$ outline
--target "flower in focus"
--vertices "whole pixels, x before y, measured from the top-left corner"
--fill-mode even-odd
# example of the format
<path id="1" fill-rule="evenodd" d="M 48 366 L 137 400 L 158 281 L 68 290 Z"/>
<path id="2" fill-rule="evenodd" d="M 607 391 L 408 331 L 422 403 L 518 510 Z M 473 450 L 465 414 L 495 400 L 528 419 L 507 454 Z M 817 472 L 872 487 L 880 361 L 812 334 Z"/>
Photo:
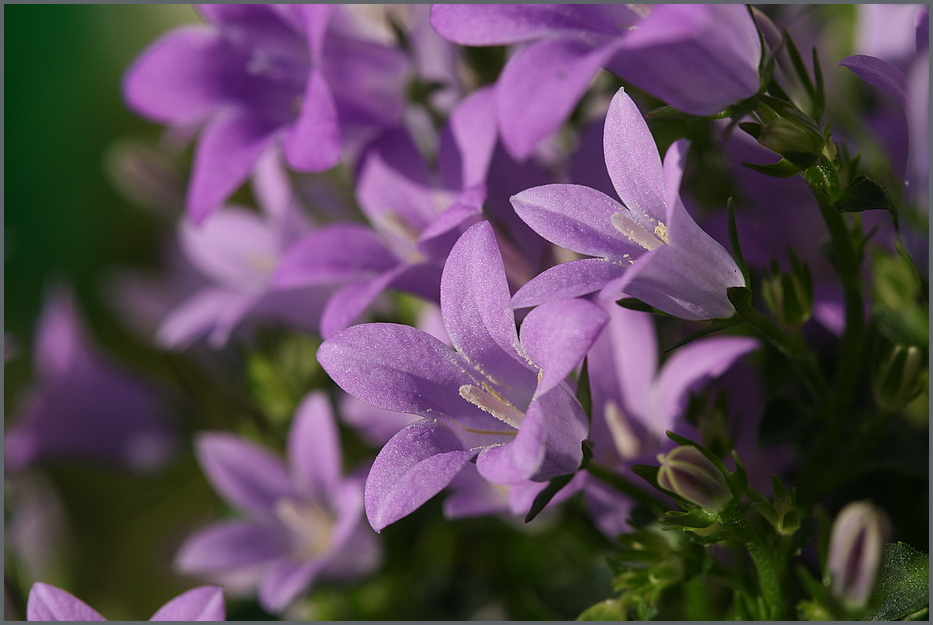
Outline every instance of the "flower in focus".
<path id="1" fill-rule="evenodd" d="M 337 384 L 356 397 L 381 409 L 417 414 L 424 417 L 397 433 L 383 448 L 374 463 L 366 485 L 366 510 L 371 524 L 378 530 L 410 513 L 446 486 L 473 459 L 481 476 L 494 483 L 509 484 L 531 479 L 541 481 L 577 470 L 582 460 L 581 444 L 588 431 L 585 414 L 563 379 L 578 365 L 605 323 L 605 313 L 591 302 L 570 299 L 554 301 L 531 312 L 522 323 L 520 338 L 516 329 L 503 265 L 490 223 L 481 221 L 466 231 L 453 248 L 444 269 L 441 287 L 441 311 L 452 348 L 429 334 L 407 326 L 384 323 L 353 326 L 330 337 L 318 351 L 319 362 Z"/>
<path id="2" fill-rule="evenodd" d="M 137 377 L 98 353 L 93 346 L 77 313 L 73 297 L 67 290 L 57 289 L 47 296 L 36 333 L 33 358 L 37 383 L 20 402 L 12 425 L 7 428 L 4 443 L 4 463 L 6 472 L 18 472 L 37 462 L 63 460 L 106 463 L 141 471 L 152 471 L 163 464 L 177 443 L 168 419 L 168 410 L 154 390 Z"/>
<path id="3" fill-rule="evenodd" d="M 595 257 L 562 263 L 538 275 L 516 293 L 511 304 L 516 308 L 533 306 L 557 297 L 576 297 L 600 290 L 600 300 L 616 299 L 623 292 L 663 311 L 685 319 L 696 320 L 731 317 L 735 310 L 727 296 L 727 288 L 746 285 L 737 265 L 723 247 L 697 226 L 680 199 L 679 190 L 687 144 L 683 139 L 672 144 L 662 165 L 655 142 L 633 100 L 620 89 L 610 104 L 605 125 L 604 148 L 607 170 L 622 204 L 599 191 L 579 185 L 551 184 L 526 190 L 512 197 L 512 204 L 521 218 L 545 239 L 574 252 Z"/>
<path id="4" fill-rule="evenodd" d="M 48 584 L 36 582 L 30 590 L 27 603 L 27 621 L 106 621 L 101 615 L 85 603 L 66 591 Z M 201 586 L 185 592 L 171 600 L 160 608 L 149 620 L 154 621 L 225 621 L 224 597 L 221 589 L 215 586 Z"/>
<path id="5" fill-rule="evenodd" d="M 827 563 L 827 572 L 830 578 L 832 594 L 850 610 L 857 610 L 866 606 L 873 592 L 885 544 L 890 538 L 891 526 L 885 512 L 868 501 L 860 501 L 847 504 L 837 515 L 832 525 Z"/>
<path id="6" fill-rule="evenodd" d="M 194 534 L 182 545 L 174 561 L 179 572 L 210 578 L 233 592 L 249 592 L 258 588 L 259 601 L 266 610 L 280 612 L 318 579 L 352 579 L 372 571 L 380 561 L 381 551 L 375 535 L 363 522 L 363 478 L 341 476 L 342 455 L 336 426 L 326 396 L 320 391 L 308 395 L 297 409 L 288 439 L 287 466 L 270 452 L 234 434 L 221 432 L 203 433 L 197 441 L 197 457 L 210 482 L 223 498 L 247 518 L 219 522 Z"/>
<path id="7" fill-rule="evenodd" d="M 400 51 L 352 36 L 333 5 L 252 5 L 222 4 L 198 6 L 208 25 L 182 27 L 171 32 L 150 46 L 127 72 L 123 85 L 124 99 L 133 110 L 150 119 L 176 127 L 201 128 L 186 205 L 191 220 L 198 225 L 244 182 L 260 155 L 281 139 L 288 165 L 299 171 L 324 171 L 342 160 L 346 132 L 375 125 L 386 126 L 395 123 L 402 113 L 401 89 L 405 63 Z"/>
<path id="8" fill-rule="evenodd" d="M 759 88 L 758 65 L 762 50 L 755 26 L 744 5 L 625 5 L 621 4 L 537 5 L 438 5 L 432 6 L 431 23 L 440 35 L 461 45 L 480 46 L 526 44 L 508 60 L 497 83 L 497 102 L 499 125 L 505 145 L 515 158 L 526 159 L 540 142 L 555 133 L 583 95 L 600 66 L 675 107 L 695 115 L 714 115 L 735 102 L 755 95 Z"/>

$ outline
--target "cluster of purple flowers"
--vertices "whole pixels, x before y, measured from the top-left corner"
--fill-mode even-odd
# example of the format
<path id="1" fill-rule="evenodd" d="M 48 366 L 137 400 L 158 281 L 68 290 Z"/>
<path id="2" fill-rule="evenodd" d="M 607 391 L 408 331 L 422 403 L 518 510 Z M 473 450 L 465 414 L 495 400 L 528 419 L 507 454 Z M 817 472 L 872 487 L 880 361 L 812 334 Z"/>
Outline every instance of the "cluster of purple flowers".
<path id="1" fill-rule="evenodd" d="M 447 489 L 444 510 L 448 518 L 494 514 L 524 517 L 542 500 L 551 507 L 582 491 L 594 524 L 609 538 L 630 531 L 629 515 L 637 501 L 584 469 L 590 462 L 620 476 L 675 446 L 665 431 L 700 439 L 701 428 L 686 419 L 690 397 L 718 377 L 733 399 L 732 448 L 745 451 L 751 483 L 765 483 L 787 466 L 787 450 L 756 450 L 756 427 L 764 402 L 747 356 L 761 347 L 759 340 L 736 332 L 694 340 L 661 360 L 661 347 L 707 320 L 739 319 L 734 294 L 752 287 L 743 259 L 727 250 L 725 204 L 703 212 L 689 190 L 691 142 L 679 137 L 662 154 L 644 113 L 657 100 L 688 116 L 744 119 L 741 107 L 763 93 L 769 79 L 761 71 L 783 50 L 769 39 L 768 18 L 742 5 L 608 5 L 445 5 L 385 8 L 378 23 L 362 11 L 343 5 L 197 5 L 204 23 L 173 30 L 147 48 L 124 75 L 123 94 L 128 107 L 193 146 L 193 160 L 170 251 L 176 269 L 139 301 L 125 303 L 138 320 L 159 300 L 152 340 L 161 350 L 217 351 L 231 344 L 248 346 L 255 328 L 272 325 L 321 338 L 317 361 L 335 385 L 310 391 L 297 404 L 285 444 L 287 460 L 239 432 L 198 432 L 192 446 L 204 475 L 237 516 L 200 528 L 183 542 L 173 561 L 178 572 L 216 583 L 233 595 L 255 595 L 268 612 L 282 613 L 319 580 L 359 578 L 377 570 L 383 558 L 378 534 Z M 152 390 L 93 351 L 67 293 L 51 294 L 35 340 L 36 385 L 5 435 L 5 466 L 9 475 L 46 459 L 93 459 L 150 471 L 165 463 L 178 445 L 178 430 Z M 818 223 L 803 247 L 784 235 L 786 214 L 810 211 L 794 228 L 808 228 L 820 211 L 793 203 L 791 190 L 764 198 L 742 223 L 746 256 L 755 271 L 791 244 L 817 275 L 813 315 L 830 333 L 843 333 L 842 294 L 821 282 Z M 927 128 L 927 55 L 918 49 L 900 64 L 858 54 L 841 63 L 902 105 L 912 145 L 901 176 L 912 200 L 925 205 L 928 168 Z M 29 620 L 101 617 L 83 603 L 49 585 L 37 585 L 30 597 Z M 224 618 L 215 587 L 167 605 L 152 618 Z M 483 84 L 464 55 L 465 47 L 509 46 L 495 83 Z M 373 458 L 345 475 L 339 420 L 381 449 Z M 721 160 L 753 150 L 723 121 Z M 398 292 L 416 297 L 422 313 L 417 326 L 366 319 L 406 319 Z M 755 200 L 761 174 L 744 169 L 735 181 L 753 189 L 739 201 Z M 759 213 L 788 210 L 772 229 L 757 232 Z M 641 301 L 641 311 L 616 304 L 629 297 Z M 661 343 L 654 318 L 661 315 L 666 335 Z M 757 146 L 752 159 L 778 156 Z M 602 145 L 585 138 L 601 126 Z M 390 19 L 399 39 L 386 35 Z"/>

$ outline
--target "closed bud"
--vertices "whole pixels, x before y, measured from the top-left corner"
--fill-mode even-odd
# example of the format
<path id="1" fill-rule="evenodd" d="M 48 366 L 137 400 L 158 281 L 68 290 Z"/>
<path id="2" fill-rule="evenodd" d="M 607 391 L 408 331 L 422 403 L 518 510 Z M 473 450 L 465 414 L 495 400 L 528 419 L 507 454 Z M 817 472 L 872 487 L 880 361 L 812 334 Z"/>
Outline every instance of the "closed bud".
<path id="1" fill-rule="evenodd" d="M 666 454 L 659 454 L 657 458 L 660 464 L 657 480 L 659 486 L 670 491 L 712 513 L 719 513 L 732 501 L 733 495 L 720 469 L 704 456 L 698 448 L 688 445 L 675 448 Z"/>
<path id="2" fill-rule="evenodd" d="M 810 318 L 813 300 L 813 286 L 811 274 L 807 265 L 799 261 L 791 251 L 792 270 L 788 272 L 779 271 L 777 264 L 773 261 L 770 275 L 766 277 L 762 284 L 763 296 L 772 314 L 778 322 L 792 328 L 797 328 L 801 326 Z"/>
<path id="3" fill-rule="evenodd" d="M 885 348 L 874 364 L 873 389 L 876 402 L 882 409 L 893 411 L 902 408 L 918 396 L 926 386 L 927 374 L 926 360 L 922 351 L 918 346 L 890 345 Z"/>
<path id="4" fill-rule="evenodd" d="M 787 158 L 796 164 L 798 160 L 803 164 L 814 165 L 818 162 L 818 155 L 824 151 L 824 139 L 822 135 L 799 123 L 795 120 L 780 117 L 762 125 L 758 140 L 761 145 Z"/>
<path id="5" fill-rule="evenodd" d="M 849 503 L 839 512 L 834 521 L 831 532 L 827 568 L 833 596 L 842 603 L 845 608 L 851 611 L 862 609 L 867 605 L 874 589 L 884 547 L 890 536 L 890 523 L 885 512 L 867 500 Z"/>

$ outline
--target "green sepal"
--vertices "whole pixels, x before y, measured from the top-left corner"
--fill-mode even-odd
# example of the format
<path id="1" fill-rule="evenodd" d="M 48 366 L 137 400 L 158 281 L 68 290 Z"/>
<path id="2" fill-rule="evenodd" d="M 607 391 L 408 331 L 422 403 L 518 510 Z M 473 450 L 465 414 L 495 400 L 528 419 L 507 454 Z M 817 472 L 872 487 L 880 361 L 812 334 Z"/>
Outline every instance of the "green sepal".
<path id="1" fill-rule="evenodd" d="M 588 358 L 584 358 L 577 384 L 576 398 L 581 405 L 587 417 L 588 423 L 592 424 L 592 398 L 590 382 L 588 372 Z"/>
<path id="2" fill-rule="evenodd" d="M 649 483 L 652 487 L 668 496 L 684 509 L 698 508 L 697 505 L 690 502 L 673 492 L 660 487 L 657 480 L 657 476 L 659 472 L 659 467 L 651 465 L 636 464 L 631 467 L 634 473 Z"/>
<path id="3" fill-rule="evenodd" d="M 668 526 L 661 528 L 667 530 L 677 527 L 700 528 L 706 528 L 718 522 L 718 517 L 705 511 L 695 505 L 693 510 L 687 511 L 667 511 L 661 521 L 662 523 L 666 523 Z"/>
<path id="4" fill-rule="evenodd" d="M 834 204 L 834 208 L 840 212 L 861 212 L 867 210 L 892 210 L 892 205 L 883 187 L 865 176 L 860 174 L 846 188 L 839 199 Z"/>
<path id="5" fill-rule="evenodd" d="M 572 480 L 576 473 L 573 473 L 565 475 L 557 476 L 551 479 L 548 484 L 535 498 L 524 520 L 526 524 L 531 521 L 542 511 L 558 492 Z M 593 458 L 592 443 L 585 439 L 582 444 L 583 458 L 579 469 L 584 469 Z"/>
<path id="6" fill-rule="evenodd" d="M 665 354 L 677 348 L 703 337 L 732 327 L 738 324 L 742 320 L 737 314 L 732 317 L 727 319 L 713 319 L 710 324 L 693 332 L 662 351 Z M 736 288 L 744 288 L 742 287 L 733 287 Z"/>
<path id="7" fill-rule="evenodd" d="M 746 491 L 748 487 L 748 482 L 747 473 L 744 467 L 741 463 L 736 452 L 733 449 L 732 454 L 736 467 L 736 470 L 725 475 L 726 481 L 735 498 L 740 498 Z"/>
<path id="8" fill-rule="evenodd" d="M 731 111 L 727 109 L 716 114 L 700 116 L 687 113 L 669 105 L 665 105 L 651 110 L 645 116 L 652 119 L 669 120 L 683 120 L 702 119 L 715 120 L 727 118 L 731 116 Z"/>
<path id="9" fill-rule="evenodd" d="M 727 475 L 728 471 L 724 463 L 714 454 L 698 443 L 669 430 L 665 432 L 669 438 L 680 445 L 694 446 L 725 475 Z"/>
<path id="10" fill-rule="evenodd" d="M 744 131 L 751 136 L 757 140 L 760 137 L 762 129 L 762 124 L 755 122 L 740 122 L 738 125 L 740 129 Z"/>
<path id="11" fill-rule="evenodd" d="M 737 286 L 727 288 L 727 296 L 735 308 L 739 315 L 743 315 L 752 309 L 752 291 L 747 287 Z"/>
<path id="12" fill-rule="evenodd" d="M 742 252 L 735 217 L 734 203 L 732 197 L 727 198 L 727 216 L 728 234 L 730 246 L 730 251 L 734 259 L 742 274 L 745 284 L 750 284 L 750 274 Z"/>
<path id="13" fill-rule="evenodd" d="M 740 163 L 744 166 L 759 172 L 773 177 L 786 178 L 793 177 L 800 173 L 801 169 L 787 159 L 782 157 L 777 163 L 762 165 L 745 162 Z"/>

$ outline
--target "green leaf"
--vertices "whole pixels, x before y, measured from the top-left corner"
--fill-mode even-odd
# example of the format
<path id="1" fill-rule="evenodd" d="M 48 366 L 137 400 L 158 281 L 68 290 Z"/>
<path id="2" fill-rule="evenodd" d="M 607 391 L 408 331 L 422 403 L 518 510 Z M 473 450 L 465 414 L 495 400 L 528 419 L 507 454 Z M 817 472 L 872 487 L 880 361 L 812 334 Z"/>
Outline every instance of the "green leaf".
<path id="1" fill-rule="evenodd" d="M 764 174 L 775 177 L 786 178 L 792 177 L 800 173 L 800 168 L 795 165 L 785 158 L 781 158 L 777 163 L 762 165 L 745 162 L 740 163 L 744 166 Z"/>
<path id="2" fill-rule="evenodd" d="M 712 115 L 700 116 L 687 113 L 668 105 L 653 109 L 646 114 L 646 117 L 653 119 L 670 120 L 681 120 L 704 119 L 715 120 L 727 118 L 730 114 L 729 110 Z"/>
<path id="3" fill-rule="evenodd" d="M 592 400 L 590 384 L 588 372 L 588 358 L 584 358 L 577 384 L 577 388 L 576 397 L 583 409 L 587 417 L 588 422 L 592 423 Z"/>
<path id="4" fill-rule="evenodd" d="M 594 605 L 587 609 L 577 617 L 576 621 L 618 621 L 627 620 L 625 610 L 622 606 L 619 599 L 609 599 Z"/>
<path id="5" fill-rule="evenodd" d="M 843 191 L 842 195 L 834 205 L 838 212 L 861 212 L 867 210 L 891 210 L 892 206 L 890 201 L 882 186 L 862 174 L 854 179 L 850 185 Z"/>
<path id="6" fill-rule="evenodd" d="M 904 543 L 900 542 L 886 545 L 874 595 L 882 597 L 881 604 L 876 611 L 861 620 L 899 620 L 918 612 L 929 605 L 929 556 L 916 550 Z"/>
<path id="7" fill-rule="evenodd" d="M 678 341 L 669 347 L 663 350 L 665 354 L 677 348 L 687 344 L 697 339 L 732 327 L 738 324 L 742 320 L 737 314 L 728 319 L 713 319 L 710 324 L 693 332 L 686 337 Z M 742 287 L 732 287 L 736 289 Z"/>

